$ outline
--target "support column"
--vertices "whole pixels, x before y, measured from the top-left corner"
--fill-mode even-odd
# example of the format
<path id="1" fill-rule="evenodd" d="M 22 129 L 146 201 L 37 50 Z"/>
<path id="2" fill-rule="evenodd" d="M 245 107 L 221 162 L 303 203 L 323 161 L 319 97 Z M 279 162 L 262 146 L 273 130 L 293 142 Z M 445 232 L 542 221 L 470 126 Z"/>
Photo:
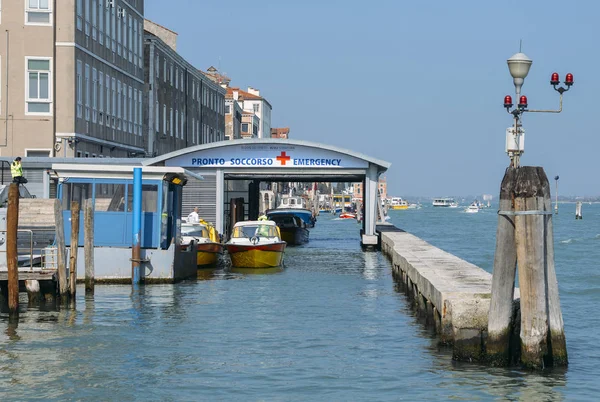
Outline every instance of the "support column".
<path id="1" fill-rule="evenodd" d="M 377 198 L 377 185 L 378 181 L 377 166 L 370 163 L 366 179 L 365 177 L 364 194 L 364 205 L 365 209 L 364 220 L 364 232 L 362 236 L 361 242 L 363 246 L 376 246 L 378 242 L 376 232 L 377 210 L 376 200 Z"/>
<path id="2" fill-rule="evenodd" d="M 224 196 L 225 186 L 224 177 L 224 173 L 222 169 L 216 169 L 216 215 L 215 228 L 219 234 L 224 234 Z"/>
<path id="3" fill-rule="evenodd" d="M 142 168 L 133 168 L 133 216 L 132 229 L 133 234 L 132 245 L 132 285 L 138 285 L 141 280 L 141 271 L 140 267 L 141 263 L 141 228 L 142 206 Z"/>
<path id="4" fill-rule="evenodd" d="M 250 181 L 248 192 L 248 220 L 257 220 L 259 213 L 259 200 L 260 190 L 259 192 L 260 185 L 260 181 L 256 180 Z"/>

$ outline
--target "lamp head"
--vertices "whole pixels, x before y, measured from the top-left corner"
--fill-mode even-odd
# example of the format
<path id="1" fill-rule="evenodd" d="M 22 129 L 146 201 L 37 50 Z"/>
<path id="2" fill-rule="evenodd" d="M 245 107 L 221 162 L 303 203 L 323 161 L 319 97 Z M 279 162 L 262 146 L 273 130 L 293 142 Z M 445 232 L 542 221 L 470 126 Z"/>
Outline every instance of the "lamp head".
<path id="1" fill-rule="evenodd" d="M 519 95 L 521 91 L 521 88 L 532 64 L 532 60 L 523 53 L 519 52 L 510 57 L 507 61 L 508 67 L 514 83 L 517 95 Z"/>

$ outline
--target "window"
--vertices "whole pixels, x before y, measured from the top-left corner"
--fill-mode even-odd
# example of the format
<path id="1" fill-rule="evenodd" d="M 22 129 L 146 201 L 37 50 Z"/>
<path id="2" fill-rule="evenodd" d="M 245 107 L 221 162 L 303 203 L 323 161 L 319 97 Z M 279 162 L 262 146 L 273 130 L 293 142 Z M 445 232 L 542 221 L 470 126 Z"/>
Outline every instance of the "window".
<path id="1" fill-rule="evenodd" d="M 230 114 L 230 105 L 226 105 L 225 108 L 225 110 L 226 114 Z"/>
<path id="2" fill-rule="evenodd" d="M 138 102 L 138 94 L 137 89 L 133 89 L 133 103 L 134 101 L 133 108 L 133 132 L 134 134 L 138 134 L 138 118 L 137 114 Z"/>
<path id="3" fill-rule="evenodd" d="M 159 130 L 159 104 L 157 100 L 155 103 L 155 123 L 154 121 L 155 130 L 158 134 Z"/>
<path id="4" fill-rule="evenodd" d="M 155 58 L 155 72 L 156 78 L 160 78 L 160 58 L 156 53 Z"/>
<path id="5" fill-rule="evenodd" d="M 110 27 L 110 10 L 112 10 L 108 7 L 106 7 L 104 12 L 105 16 L 105 24 L 106 42 L 105 44 L 107 48 L 110 48 L 110 42 L 111 44 L 110 36 L 111 38 Z M 106 0 L 102 0 L 100 1 L 104 1 Z"/>
<path id="6" fill-rule="evenodd" d="M 51 17 L 51 13 L 50 0 L 27 0 L 25 4 L 26 8 L 26 23 L 33 25 L 52 25 Z"/>
<path id="7" fill-rule="evenodd" d="M 109 125 L 109 117 L 111 114 L 111 107 L 110 86 L 110 76 L 106 73 L 105 84 L 106 105 L 106 123 L 108 127 Z"/>
<path id="8" fill-rule="evenodd" d="M 128 17 L 128 44 L 129 42 L 128 48 L 129 62 L 133 62 L 133 29 L 132 18 L 130 14 Z"/>
<path id="9" fill-rule="evenodd" d="M 137 41 L 138 35 L 138 21 L 134 20 L 133 30 L 134 32 L 133 51 L 134 63 L 137 63 L 138 53 L 138 39 Z"/>
<path id="10" fill-rule="evenodd" d="M 93 67 L 92 72 L 92 122 L 95 123 L 97 122 L 97 90 L 98 84 L 97 73 L 97 69 Z"/>
<path id="11" fill-rule="evenodd" d="M 172 63 L 170 64 L 169 73 L 169 81 L 171 84 L 172 86 L 173 82 L 173 76 L 174 64 Z"/>
<path id="12" fill-rule="evenodd" d="M 121 83 L 119 79 L 117 82 L 117 128 L 121 130 L 121 119 L 122 115 L 121 102 Z"/>
<path id="13" fill-rule="evenodd" d="M 102 126 L 104 115 L 103 117 L 104 105 L 104 80 L 103 73 L 99 71 L 98 81 L 99 101 L 98 99 L 99 109 L 99 115 L 100 117 L 99 122 Z"/>
<path id="14" fill-rule="evenodd" d="M 163 79 L 165 83 L 167 80 L 167 61 L 165 56 L 163 64 Z"/>
<path id="15" fill-rule="evenodd" d="M 138 116 L 139 134 L 141 137 L 142 133 L 142 128 L 143 124 L 142 119 L 143 119 L 142 112 L 143 105 L 142 96 L 142 92 L 140 89 L 138 99 Z"/>
<path id="16" fill-rule="evenodd" d="M 248 130 L 249 126 L 248 123 L 243 123 L 242 126 L 242 131 L 246 133 L 250 132 Z"/>
<path id="17" fill-rule="evenodd" d="M 92 37 L 95 41 L 97 38 L 97 4 L 96 0 L 92 0 L 91 3 L 92 33 Z"/>
<path id="18" fill-rule="evenodd" d="M 112 51 L 115 52 L 116 50 L 116 37 L 117 39 L 116 32 L 116 18 L 115 9 L 116 8 L 112 7 L 110 8 L 111 12 L 111 17 L 112 23 L 111 21 L 112 43 Z"/>
<path id="19" fill-rule="evenodd" d="M 84 85 L 85 91 L 85 120 L 88 121 L 90 120 L 90 99 L 91 95 L 90 88 L 90 67 L 86 62 L 85 67 L 85 87 Z"/>
<path id="20" fill-rule="evenodd" d="M 179 136 L 179 114 L 176 108 L 175 113 L 175 137 L 178 138 Z"/>
<path id="21" fill-rule="evenodd" d="M 167 120 L 166 111 L 166 105 L 163 105 L 163 135 L 166 135 L 166 124 Z"/>
<path id="22" fill-rule="evenodd" d="M 173 135 L 173 108 L 170 108 L 170 113 L 169 128 L 169 132 L 172 137 Z"/>
<path id="23" fill-rule="evenodd" d="M 253 111 L 256 113 L 260 112 L 259 111 L 259 106 L 258 104 L 254 104 L 253 107 Z"/>
<path id="24" fill-rule="evenodd" d="M 50 113 L 51 94 L 50 69 L 51 60 L 47 58 L 45 59 L 33 59 L 27 58 L 27 81 L 26 85 L 27 89 L 26 95 L 27 113 L 42 113 L 46 114 Z"/>
<path id="25" fill-rule="evenodd" d="M 122 110 L 123 128 L 122 126 L 123 131 L 127 131 L 127 123 L 126 125 L 127 119 L 127 87 L 123 82 L 122 93 Z"/>
<path id="26" fill-rule="evenodd" d="M 51 152 L 50 150 L 38 149 L 25 149 L 25 156 L 28 157 L 49 157 L 51 156 Z"/>
<path id="27" fill-rule="evenodd" d="M 81 31 L 83 27 L 83 0 L 77 0 L 77 21 L 76 26 L 77 24 L 77 29 Z"/>
<path id="28" fill-rule="evenodd" d="M 98 0 L 98 6 L 100 9 L 98 13 L 99 40 L 99 43 L 102 44 L 104 43 L 103 36 L 104 38 L 104 12 L 102 8 L 102 5 L 105 0 Z"/>
<path id="29" fill-rule="evenodd" d="M 133 90 L 131 86 L 129 86 L 128 89 L 128 113 L 127 117 L 128 123 L 128 130 L 130 134 L 133 133 L 133 105 L 134 107 L 132 100 L 133 100 L 133 96 L 132 94 Z"/>
<path id="30" fill-rule="evenodd" d="M 117 39 L 117 54 L 120 55 L 121 55 L 122 48 L 122 44 L 121 23 L 114 18 L 113 19 L 113 23 L 117 24 L 116 25 L 117 33 L 116 35 Z"/>
<path id="31" fill-rule="evenodd" d="M 77 80 L 76 84 L 77 86 L 76 92 L 77 90 L 77 117 L 82 119 L 83 115 L 83 107 L 82 103 L 83 99 L 82 94 L 83 87 L 82 82 L 82 62 L 79 60 L 77 60 L 77 74 L 76 72 L 77 78 L 76 76 Z"/>
<path id="32" fill-rule="evenodd" d="M 178 89 L 179 87 L 179 70 L 177 66 L 175 69 L 175 88 Z"/>
<path id="33" fill-rule="evenodd" d="M 89 36 L 90 34 L 90 7 L 89 0 L 86 0 L 85 8 L 84 13 L 85 11 L 85 25 L 84 23 L 85 31 L 85 35 Z"/>
<path id="34" fill-rule="evenodd" d="M 116 80 L 113 76 L 111 85 L 112 99 L 112 118 L 111 116 L 112 124 L 112 128 L 116 128 L 117 107 L 116 85 Z"/>
<path id="35" fill-rule="evenodd" d="M 192 143 L 195 144 L 196 142 L 196 131 L 195 118 L 192 117 Z"/>
<path id="36" fill-rule="evenodd" d="M 185 118 L 183 110 L 181 113 L 181 121 L 180 119 L 181 127 L 181 138 L 184 139 L 185 131 L 184 129 L 185 125 Z"/>

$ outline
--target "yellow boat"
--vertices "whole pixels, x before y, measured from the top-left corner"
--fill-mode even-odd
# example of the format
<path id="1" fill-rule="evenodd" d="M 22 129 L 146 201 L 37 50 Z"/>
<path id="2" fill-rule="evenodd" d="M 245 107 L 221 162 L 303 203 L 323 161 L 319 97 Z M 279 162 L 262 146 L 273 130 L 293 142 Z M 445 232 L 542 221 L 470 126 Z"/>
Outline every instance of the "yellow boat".
<path id="1" fill-rule="evenodd" d="M 215 266 L 218 262 L 218 256 L 222 254 L 224 249 L 223 244 L 219 243 L 217 233 L 213 226 L 201 219 L 199 223 L 185 223 L 181 225 L 182 243 L 182 247 L 188 247 L 191 245 L 197 249 L 197 266 Z"/>
<path id="2" fill-rule="evenodd" d="M 239 268 L 262 268 L 277 267 L 282 265 L 284 252 L 286 246 L 286 242 L 281 240 L 279 229 L 273 221 L 265 220 L 257 221 L 243 221 L 235 224 L 231 238 L 225 245 L 231 259 L 232 267 Z"/>

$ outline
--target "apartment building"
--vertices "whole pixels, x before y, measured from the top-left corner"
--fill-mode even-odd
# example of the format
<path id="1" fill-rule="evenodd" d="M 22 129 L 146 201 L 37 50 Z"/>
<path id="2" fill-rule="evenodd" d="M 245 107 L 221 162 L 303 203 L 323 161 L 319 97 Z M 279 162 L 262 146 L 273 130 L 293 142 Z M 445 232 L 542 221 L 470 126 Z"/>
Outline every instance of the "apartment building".
<path id="1" fill-rule="evenodd" d="M 242 138 L 241 133 L 242 115 L 243 111 L 240 106 L 238 102 L 234 101 L 232 96 L 226 93 L 225 102 L 225 139 L 227 140 L 238 139 Z"/>
<path id="2" fill-rule="evenodd" d="M 144 63 L 146 67 L 145 79 L 148 84 L 145 100 L 148 106 L 144 115 L 144 128 L 147 134 L 146 154 L 151 155 L 159 155 L 190 146 L 224 140 L 225 136 L 225 96 L 226 90 L 188 62 L 176 52 L 177 33 L 146 19 L 144 26 Z"/>
<path id="3" fill-rule="evenodd" d="M 127 157 L 143 154 L 145 148 L 142 127 L 143 92 L 144 88 L 142 35 L 144 0 L 6 0 L 1 2 L 0 31 L 6 36 L 0 42 L 0 114 L 2 118 L 0 126 L 0 155 L 83 157 Z"/>

